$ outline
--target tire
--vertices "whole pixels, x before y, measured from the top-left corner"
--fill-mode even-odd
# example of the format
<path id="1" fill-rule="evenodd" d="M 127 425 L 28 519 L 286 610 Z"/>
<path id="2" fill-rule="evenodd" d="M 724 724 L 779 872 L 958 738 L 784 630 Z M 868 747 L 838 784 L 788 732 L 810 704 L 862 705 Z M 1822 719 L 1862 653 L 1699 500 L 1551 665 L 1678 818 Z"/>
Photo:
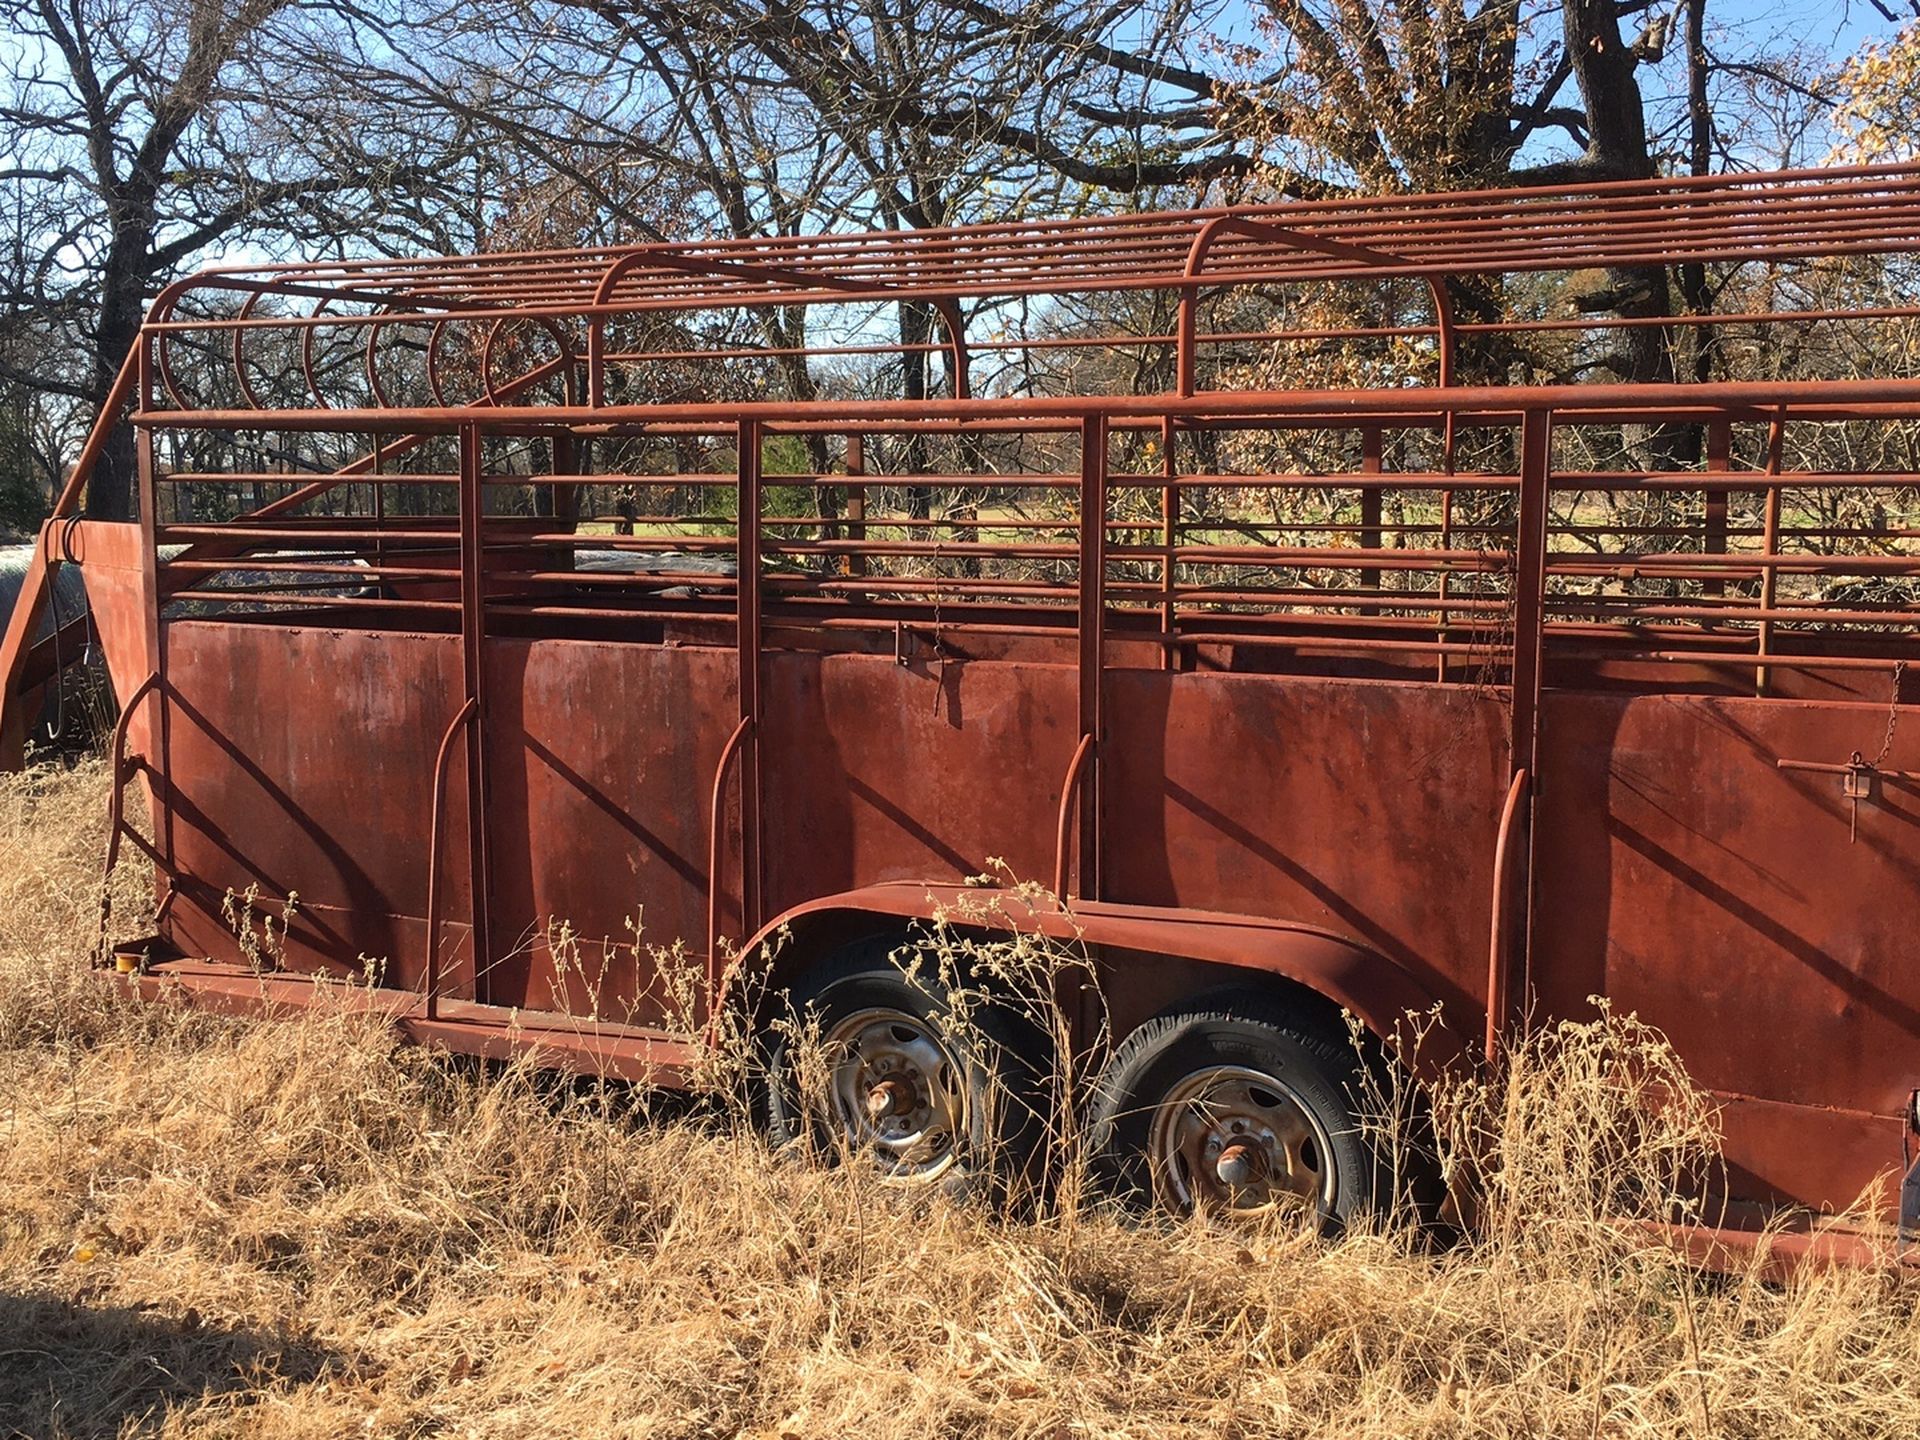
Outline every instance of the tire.
<path id="1" fill-rule="evenodd" d="M 1200 1209 L 1240 1220 L 1276 1211 L 1293 1211 L 1321 1234 L 1334 1234 L 1357 1215 L 1384 1207 L 1388 1175 L 1361 1122 L 1366 1066 L 1348 1035 L 1332 1036 L 1268 996 L 1235 994 L 1164 1012 L 1130 1033 L 1116 1050 L 1096 1089 L 1088 1124 L 1091 1178 L 1100 1191 L 1131 1209 L 1156 1208 L 1179 1217 Z"/>
<path id="2" fill-rule="evenodd" d="M 890 1178 L 938 1185 L 957 1195 L 988 1191 L 1006 1199 L 1033 1180 L 1047 1113 L 1045 1043 L 1039 1031 L 1005 1003 L 973 998 L 963 1024 L 956 1021 L 952 999 L 932 976 L 909 977 L 890 958 L 899 938 L 882 936 L 856 943 L 810 970 L 772 1012 L 783 1021 L 763 1030 L 767 1129 L 776 1147 L 800 1146 L 828 1164 L 865 1159 Z"/>

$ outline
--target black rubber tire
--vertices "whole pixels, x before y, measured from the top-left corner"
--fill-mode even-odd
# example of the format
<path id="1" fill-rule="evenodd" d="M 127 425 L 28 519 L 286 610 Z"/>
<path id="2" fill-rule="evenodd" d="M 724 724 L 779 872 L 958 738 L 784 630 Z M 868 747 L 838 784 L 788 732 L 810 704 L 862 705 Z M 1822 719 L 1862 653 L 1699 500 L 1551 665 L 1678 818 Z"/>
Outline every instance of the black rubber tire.
<path id="1" fill-rule="evenodd" d="M 1002 1202 L 1034 1193 L 1049 1109 L 1047 1043 L 1042 1033 L 1011 1006 L 989 1000 L 972 1005 L 967 1026 L 951 1033 L 944 1028 L 952 1016 L 951 999 L 930 975 L 909 976 L 889 957 L 904 944 L 899 936 L 880 936 L 857 942 L 809 969 L 791 991 L 777 998 L 772 1014 L 789 1018 L 811 1017 L 825 1033 L 840 1019 L 874 1007 L 893 1008 L 928 1024 L 954 1062 L 966 1091 L 967 1134 L 956 1138 L 952 1163 L 939 1177 L 940 1186 L 957 1195 L 986 1195 Z M 786 1037 L 772 1025 L 762 1029 L 765 1111 L 768 1136 L 776 1146 L 802 1145 L 824 1163 L 836 1163 L 845 1148 L 827 1128 L 819 1107 L 801 1104 Z"/>
<path id="2" fill-rule="evenodd" d="M 1355 1216 L 1380 1209 L 1388 1199 L 1389 1179 L 1361 1121 L 1366 1064 L 1348 1035 L 1333 1035 L 1271 997 L 1255 994 L 1218 995 L 1160 1013 L 1130 1033 L 1116 1049 L 1095 1090 L 1088 1117 L 1090 1177 L 1099 1192 L 1128 1208 L 1143 1212 L 1156 1205 L 1148 1141 L 1156 1106 L 1187 1077 L 1212 1065 L 1247 1067 L 1281 1080 L 1323 1135 L 1332 1173 L 1331 1195 L 1315 1201 L 1315 1225 L 1322 1234 L 1335 1234 Z"/>

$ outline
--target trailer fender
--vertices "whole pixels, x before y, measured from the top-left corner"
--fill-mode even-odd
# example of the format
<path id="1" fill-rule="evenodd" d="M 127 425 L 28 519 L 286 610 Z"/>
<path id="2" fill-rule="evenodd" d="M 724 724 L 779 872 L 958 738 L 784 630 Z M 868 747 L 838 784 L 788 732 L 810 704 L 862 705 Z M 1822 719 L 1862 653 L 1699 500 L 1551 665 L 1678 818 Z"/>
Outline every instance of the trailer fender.
<path id="1" fill-rule="evenodd" d="M 940 883 L 893 882 L 828 896 L 790 908 L 747 941 L 725 970 L 712 1012 L 717 1019 L 729 1006 L 755 1008 L 821 956 L 864 936 L 940 919 L 969 927 L 1042 934 L 1071 944 L 1163 955 L 1213 964 L 1296 983 L 1351 1014 L 1371 1033 L 1394 1046 L 1416 1071 L 1427 1075 L 1451 1065 L 1461 1048 L 1456 1028 L 1417 1023 L 1437 1012 L 1441 999 L 1398 963 L 1352 940 L 1312 926 L 1249 916 L 1171 908 L 1074 901 L 1068 909 L 1009 890 Z"/>

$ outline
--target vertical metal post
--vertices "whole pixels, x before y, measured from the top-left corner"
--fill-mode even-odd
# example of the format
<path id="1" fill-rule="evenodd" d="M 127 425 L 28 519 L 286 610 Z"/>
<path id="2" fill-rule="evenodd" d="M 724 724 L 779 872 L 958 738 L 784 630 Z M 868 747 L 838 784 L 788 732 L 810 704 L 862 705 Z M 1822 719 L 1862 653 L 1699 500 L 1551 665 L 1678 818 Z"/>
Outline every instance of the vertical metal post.
<path id="1" fill-rule="evenodd" d="M 1782 505 L 1780 478 L 1784 451 L 1785 409 L 1775 415 L 1769 426 L 1766 459 L 1766 474 L 1770 482 L 1763 494 L 1764 515 L 1762 549 L 1766 563 L 1761 572 L 1759 607 L 1763 613 L 1772 611 L 1777 599 L 1778 569 L 1774 562 L 1777 558 Z M 1758 652 L 1763 657 L 1773 652 L 1774 622 L 1770 619 L 1761 619 L 1758 629 Z M 1763 697 L 1770 691 L 1771 667 L 1759 667 L 1756 672 L 1756 695 Z"/>
<path id="2" fill-rule="evenodd" d="M 1189 278 L 1182 284 L 1178 301 L 1175 364 L 1175 389 L 1177 396 L 1188 397 L 1194 395 L 1197 381 L 1197 334 L 1199 289 L 1197 280 L 1190 277 L 1195 263 L 1189 256 Z"/>
<path id="3" fill-rule="evenodd" d="M 167 628 L 162 617 L 166 599 L 161 590 L 157 536 L 159 500 L 153 430 L 141 425 L 135 429 L 136 473 L 142 537 L 142 582 L 151 605 L 145 618 L 147 652 L 155 682 L 155 729 L 148 737 L 150 794 L 156 809 L 156 834 L 170 899 L 175 874 L 175 830 L 170 757 L 171 710 L 167 669 Z M 138 354 L 135 413 L 152 408 L 154 399 L 153 342 L 144 333 L 134 341 Z"/>
<path id="4" fill-rule="evenodd" d="M 1728 538 L 1728 492 L 1723 488 L 1709 488 L 1704 491 L 1704 519 L 1703 550 L 1707 555 L 1726 554 Z M 1724 417 L 1710 421 L 1707 430 L 1706 470 L 1711 475 L 1725 475 L 1731 468 L 1731 425 Z M 1725 579 L 1715 578 L 1703 582 L 1702 594 L 1716 596 L 1725 594 Z"/>
<path id="5" fill-rule="evenodd" d="M 1382 472 L 1383 432 L 1379 426 L 1369 426 L 1363 429 L 1361 437 L 1362 449 L 1360 473 L 1369 479 L 1360 492 L 1361 531 L 1360 543 L 1363 550 L 1378 551 L 1382 542 L 1382 493 L 1376 481 Z M 1361 583 L 1366 588 L 1379 589 L 1381 582 L 1381 572 L 1376 568 L 1370 567 L 1362 572 Z"/>
<path id="6" fill-rule="evenodd" d="M 167 598 L 160 589 L 166 581 L 159 573 L 160 565 L 157 552 L 157 514 L 159 499 L 152 429 L 141 427 L 135 433 L 135 448 L 138 500 L 143 541 L 143 581 L 154 603 L 146 619 L 146 647 L 154 673 L 161 673 L 163 685 L 165 625 L 162 616 Z"/>
<path id="7" fill-rule="evenodd" d="M 1441 551 L 1452 551 L 1455 490 L 1449 485 L 1441 491 L 1440 544 Z M 1437 612 L 1437 638 L 1444 644 L 1448 637 L 1446 602 L 1450 593 L 1450 573 L 1444 566 L 1439 575 L 1437 585 L 1438 598 L 1442 602 Z M 1450 482 L 1455 472 L 1454 446 L 1456 421 L 1453 412 L 1449 409 L 1444 421 L 1443 456 L 1443 471 Z M 1444 683 L 1448 676 L 1448 654 L 1442 649 L 1437 652 L 1436 679 Z"/>
<path id="8" fill-rule="evenodd" d="M 484 584 L 482 430 L 475 423 L 460 426 L 458 503 L 461 606 L 461 648 L 465 699 L 473 705 L 473 718 L 466 728 L 467 768 L 467 802 L 472 915 L 471 948 L 474 999 L 486 1000 L 486 977 L 492 954 L 490 942 L 491 889 L 487 825 L 489 788 L 486 762 L 487 718 L 484 612 Z"/>
<path id="9" fill-rule="evenodd" d="M 750 936 L 760 927 L 762 879 L 760 832 L 762 794 L 760 700 L 762 638 L 760 524 L 762 501 L 762 428 L 758 421 L 742 420 L 737 428 L 737 527 L 736 614 L 739 716 L 748 723 L 740 754 L 743 936 Z"/>
<path id="10" fill-rule="evenodd" d="M 1497 1050 L 1499 1030 L 1528 1012 L 1533 992 L 1531 971 L 1536 833 L 1532 821 L 1540 790 L 1539 731 L 1543 668 L 1548 519 L 1551 484 L 1552 412 L 1528 409 L 1522 420 L 1520 467 L 1520 509 L 1515 539 L 1514 615 L 1509 790 L 1500 825 L 1494 897 L 1496 945 L 1492 953 L 1487 1044 L 1489 1059 Z M 1519 924 L 1509 923 L 1509 907 L 1519 906 Z"/>
<path id="11" fill-rule="evenodd" d="M 556 429 L 551 437 L 552 453 L 552 469 L 554 477 L 575 476 L 581 473 L 577 451 L 581 448 L 570 431 L 565 429 Z M 553 487 L 551 510 L 554 518 L 575 523 L 578 518 L 578 500 L 580 487 L 577 483 L 561 484 L 556 483 Z M 572 563 L 569 549 L 569 568 Z"/>
<path id="12" fill-rule="evenodd" d="M 588 338 L 586 372 L 586 405 L 592 409 L 604 405 L 605 379 L 605 336 L 606 314 L 596 313 L 588 318 Z"/>
<path id="13" fill-rule="evenodd" d="M 1547 521 L 1552 420 L 1550 411 L 1529 410 L 1524 414 L 1521 433 L 1520 508 L 1515 544 L 1514 617 L 1510 751 L 1511 773 L 1527 770 L 1538 781 L 1537 742 L 1543 647 Z"/>
<path id="14" fill-rule="evenodd" d="M 1102 766 L 1100 756 L 1104 738 L 1104 709 L 1103 705 L 1108 421 L 1104 415 L 1092 415 L 1083 420 L 1078 581 L 1078 705 L 1081 736 L 1092 739 L 1087 761 L 1090 769 L 1081 810 L 1080 881 L 1077 892 L 1083 899 L 1103 899 L 1101 877 Z"/>
<path id="15" fill-rule="evenodd" d="M 864 543 L 867 537 L 866 520 L 867 488 L 858 478 L 865 476 L 864 453 L 864 435 L 850 432 L 846 437 L 846 451 L 845 468 L 848 479 L 846 490 L 846 538 L 850 541 Z M 846 558 L 846 573 L 850 576 L 860 576 L 866 574 L 866 556 L 862 553 L 850 551 Z"/>
<path id="16" fill-rule="evenodd" d="M 1162 537 L 1161 629 L 1163 634 L 1163 668 L 1170 671 L 1178 669 L 1179 649 L 1176 626 L 1176 595 L 1181 497 L 1176 459 L 1177 432 L 1170 414 L 1162 419 L 1161 434 L 1163 484 L 1161 501 Z"/>
<path id="17" fill-rule="evenodd" d="M 135 437 L 139 514 L 143 542 L 142 557 L 143 585 L 153 604 L 145 618 L 145 641 L 150 672 L 159 675 L 161 667 L 160 639 L 163 628 L 161 617 L 164 600 L 159 591 L 157 544 L 157 483 L 152 430 L 143 426 L 135 426 Z M 151 343 L 143 334 L 135 343 L 138 354 L 134 410 L 136 414 L 148 406 L 152 398 Z M 162 674 L 158 683 L 165 687 Z"/>
<path id="18" fill-rule="evenodd" d="M 371 443 L 369 472 L 372 478 L 371 489 L 371 505 L 373 529 L 373 562 L 376 567 L 383 567 L 386 562 L 386 550 L 383 533 L 386 519 L 386 493 L 388 488 L 385 478 L 383 441 L 381 433 L 376 430 L 370 434 Z M 387 582 L 382 577 L 376 588 L 384 587 Z"/>

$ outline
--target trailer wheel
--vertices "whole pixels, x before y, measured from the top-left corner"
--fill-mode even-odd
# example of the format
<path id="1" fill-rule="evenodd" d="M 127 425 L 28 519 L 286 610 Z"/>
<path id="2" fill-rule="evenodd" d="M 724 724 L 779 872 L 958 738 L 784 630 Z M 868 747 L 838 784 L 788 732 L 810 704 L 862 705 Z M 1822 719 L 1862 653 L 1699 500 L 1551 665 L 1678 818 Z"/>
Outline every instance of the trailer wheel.
<path id="1" fill-rule="evenodd" d="M 869 1159 L 884 1175 L 970 1192 L 985 1182 L 1000 1194 L 1030 1174 L 1045 1116 L 1043 1037 L 1010 1006 L 988 1000 L 968 1004 L 964 1021 L 957 1019 L 952 1000 L 930 976 L 908 976 L 888 958 L 896 943 L 882 936 L 851 947 L 808 973 L 782 1005 L 765 1037 L 766 1113 L 770 1137 L 776 1145 L 803 1144 L 822 1160 Z"/>
<path id="2" fill-rule="evenodd" d="M 1202 1008 L 1172 1010 L 1142 1024 L 1118 1046 L 1097 1088 L 1089 1119 L 1093 1179 L 1105 1193 L 1132 1207 L 1153 1206 L 1180 1217 L 1199 1210 L 1238 1219 L 1292 1212 L 1322 1233 L 1333 1233 L 1354 1215 L 1377 1204 L 1382 1170 L 1361 1125 L 1362 1061 L 1347 1036 L 1330 1036 L 1262 996 L 1224 998 Z"/>

